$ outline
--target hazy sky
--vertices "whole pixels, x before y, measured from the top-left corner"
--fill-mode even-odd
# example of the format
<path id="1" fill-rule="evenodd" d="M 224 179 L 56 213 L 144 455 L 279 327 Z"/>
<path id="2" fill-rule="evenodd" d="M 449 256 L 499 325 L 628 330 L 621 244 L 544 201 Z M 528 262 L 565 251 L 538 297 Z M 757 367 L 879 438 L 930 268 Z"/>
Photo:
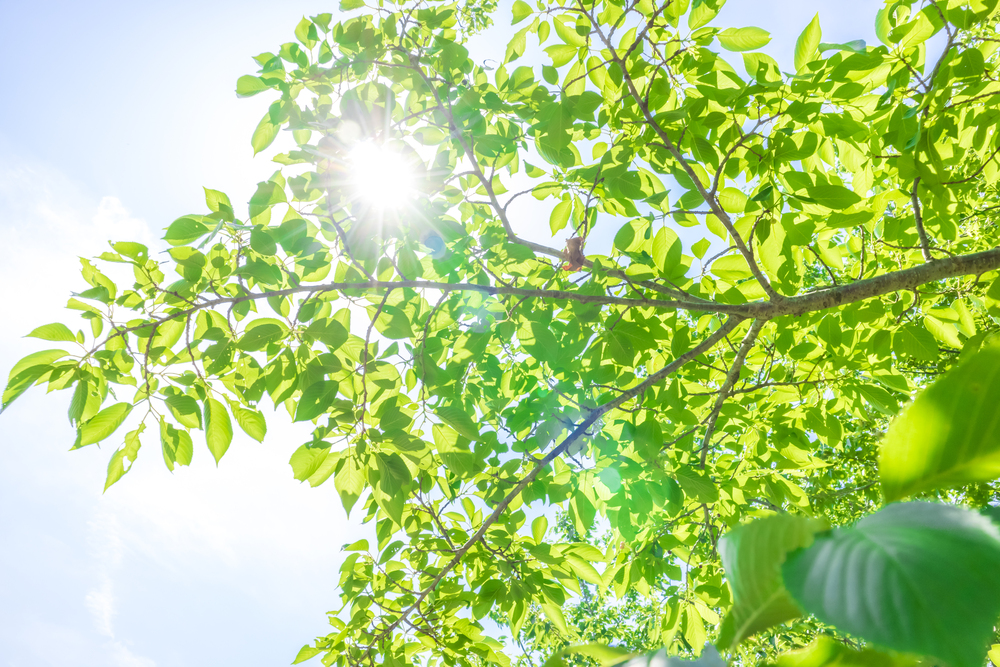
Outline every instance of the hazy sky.
<path id="1" fill-rule="evenodd" d="M 102 496 L 107 461 L 117 442 L 68 453 L 74 437 L 66 416 L 67 392 L 47 396 L 35 388 L 0 417 L 0 667 L 203 667 L 234 664 L 249 667 L 289 664 L 300 646 L 327 629 L 324 613 L 335 608 L 340 547 L 356 538 L 331 484 L 312 490 L 294 481 L 286 461 L 307 431 L 290 425 L 286 414 L 269 415 L 270 438 L 262 445 L 239 435 L 217 470 L 206 450 L 196 450 L 193 466 L 169 474 L 151 437 L 131 473 Z M 62 308 L 70 290 L 82 290 L 77 257 L 100 254 L 107 239 L 155 242 L 163 227 L 180 215 L 204 210 L 203 185 L 227 192 L 238 207 L 277 167 L 264 155 L 252 160 L 249 137 L 270 99 L 237 100 L 234 92 L 236 77 L 256 70 L 251 56 L 293 39 L 292 31 L 301 16 L 336 10 L 336 2 L 178 1 L 165 2 L 0 0 L 0 58 L 6 64 L 0 106 L 0 283 L 5 286 L 0 322 L 0 381 L 16 360 L 46 343 L 20 337 L 38 325 L 73 317 Z M 873 22 L 878 0 L 730 0 L 717 25 L 765 27 L 775 38 L 765 50 L 790 70 L 795 38 L 817 11 L 820 15 L 824 41 L 874 40 Z M 503 25 L 473 45 L 476 59 L 501 58 L 512 29 Z M 521 219 L 517 226 L 532 235 L 547 231 L 547 220 Z"/>

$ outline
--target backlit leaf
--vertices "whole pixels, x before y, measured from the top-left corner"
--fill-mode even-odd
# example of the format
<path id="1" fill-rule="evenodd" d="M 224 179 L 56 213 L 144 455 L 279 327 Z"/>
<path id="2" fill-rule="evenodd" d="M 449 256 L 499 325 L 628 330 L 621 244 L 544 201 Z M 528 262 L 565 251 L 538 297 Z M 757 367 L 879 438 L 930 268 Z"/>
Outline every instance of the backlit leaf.
<path id="1" fill-rule="evenodd" d="M 230 446 L 233 436 L 232 424 L 228 413 L 224 405 L 216 399 L 209 397 L 205 403 L 205 429 L 207 445 L 215 460 L 217 465 Z"/>
<path id="2" fill-rule="evenodd" d="M 796 42 L 794 57 L 794 64 L 797 72 L 802 72 L 806 65 L 817 56 L 819 44 L 821 40 L 821 31 L 818 12 L 800 35 Z"/>
<path id="3" fill-rule="evenodd" d="M 322 380 L 314 383 L 307 387 L 298 401 L 294 421 L 310 421 L 316 418 L 330 408 L 337 394 L 339 384 L 335 381 Z"/>
<path id="4" fill-rule="evenodd" d="M 1000 402 L 1000 348 L 987 346 L 939 378 L 919 395 L 890 425 L 881 448 L 879 466 L 882 493 L 888 502 L 923 491 L 991 480 L 1000 477 L 1000 424 L 996 407 Z"/>
<path id="5" fill-rule="evenodd" d="M 36 328 L 26 336 L 49 341 L 64 342 L 76 342 L 76 338 L 72 333 L 69 328 L 60 323 L 53 323 Z"/>
<path id="6" fill-rule="evenodd" d="M 781 580 L 781 567 L 788 553 L 797 549 L 807 547 L 812 543 L 814 534 L 825 527 L 823 522 L 809 518 L 786 515 L 774 515 L 741 525 L 731 530 L 719 541 L 719 552 L 727 578 L 733 591 L 734 604 L 721 627 L 718 643 L 723 648 L 735 646 L 751 635 L 783 622 L 799 617 L 803 613 L 786 590 Z"/>
<path id="7" fill-rule="evenodd" d="M 161 445 L 165 463 L 170 471 L 174 470 L 175 465 L 190 465 L 193 454 L 193 443 L 190 435 L 186 430 L 178 429 L 168 422 L 165 418 L 161 418 L 160 429 Z"/>
<path id="8" fill-rule="evenodd" d="M 132 405 L 125 403 L 119 403 L 102 410 L 89 420 L 80 425 L 76 441 L 73 447 L 75 449 L 102 441 L 115 432 L 131 411 Z"/>
<path id="9" fill-rule="evenodd" d="M 989 647 L 996 617 L 1000 614 L 1000 528 L 978 513 L 956 507 L 926 502 L 894 503 L 858 522 L 853 528 L 840 528 L 816 536 L 812 546 L 790 555 L 783 567 L 784 584 L 801 607 L 821 620 L 878 646 L 932 656 L 958 667 L 981 667 Z"/>
<path id="10" fill-rule="evenodd" d="M 762 29 L 754 27 L 745 27 L 743 28 L 728 28 L 719 33 L 717 37 L 721 45 L 728 50 L 733 51 L 750 51 L 758 49 L 764 46 L 770 42 L 770 34 L 766 31 Z"/>

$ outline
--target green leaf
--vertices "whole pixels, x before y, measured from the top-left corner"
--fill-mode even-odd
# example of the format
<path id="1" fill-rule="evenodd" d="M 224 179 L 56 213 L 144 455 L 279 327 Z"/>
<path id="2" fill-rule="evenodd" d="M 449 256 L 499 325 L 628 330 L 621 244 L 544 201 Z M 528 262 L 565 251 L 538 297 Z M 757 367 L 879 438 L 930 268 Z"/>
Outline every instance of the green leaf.
<path id="1" fill-rule="evenodd" d="M 310 421 L 318 417 L 331 407 L 339 389 L 339 383 L 335 381 L 323 380 L 311 384 L 304 391 L 298 402 L 295 414 L 294 421 Z"/>
<path id="2" fill-rule="evenodd" d="M 216 399 L 209 397 L 205 402 L 205 409 L 206 439 L 207 445 L 215 460 L 217 465 L 230 446 L 233 438 L 232 424 L 228 413 L 224 405 Z"/>
<path id="3" fill-rule="evenodd" d="M 142 244 L 134 242 L 117 242 L 112 244 L 113 249 L 118 253 L 124 256 L 137 261 L 144 262 L 148 257 L 148 247 Z"/>
<path id="4" fill-rule="evenodd" d="M 853 40 L 849 42 L 841 44 L 835 43 L 821 43 L 817 46 L 820 52 L 824 52 L 829 50 L 848 51 L 856 53 L 866 53 L 866 42 L 862 39 L 857 40 Z"/>
<path id="5" fill-rule="evenodd" d="M 184 216 L 174 221 L 167 229 L 164 238 L 168 243 L 174 246 L 186 245 L 196 240 L 209 232 L 210 228 L 199 220 L 192 216 Z"/>
<path id="6" fill-rule="evenodd" d="M 376 463 L 379 474 L 379 484 L 384 492 L 389 495 L 399 495 L 412 479 L 409 469 L 401 457 L 393 453 L 386 454 L 382 453 L 375 455 Z"/>
<path id="7" fill-rule="evenodd" d="M 937 359 L 939 351 L 938 346 L 932 334 L 925 328 L 912 325 L 905 325 L 893 337 L 893 347 L 899 352 L 914 359 L 922 361 L 933 361 Z"/>
<path id="8" fill-rule="evenodd" d="M 452 472 L 463 478 L 469 478 L 481 471 L 482 467 L 477 460 L 475 453 L 470 450 L 466 441 L 459 441 L 459 435 L 455 430 L 440 424 L 434 424 L 432 428 L 433 438 L 439 455 L 447 468 Z"/>
<path id="9" fill-rule="evenodd" d="M 728 50 L 733 51 L 750 51 L 758 49 L 764 46 L 770 42 L 770 34 L 765 30 L 755 27 L 746 27 L 742 28 L 728 28 L 719 33 L 717 37 L 721 45 Z"/>
<path id="10" fill-rule="evenodd" d="M 352 508 L 359 498 L 365 487 L 365 479 L 363 470 L 354 453 L 349 450 L 341 459 L 337 470 L 335 474 L 334 483 L 346 512 L 349 516 Z"/>
<path id="11" fill-rule="evenodd" d="M 916 667 L 923 662 L 916 656 L 884 652 L 869 648 L 858 650 L 851 649 L 843 643 L 827 635 L 819 635 L 808 647 L 782 654 L 777 659 L 777 667 Z"/>
<path id="12" fill-rule="evenodd" d="M 659 229 L 654 237 L 652 247 L 652 257 L 656 266 L 662 273 L 669 275 L 681 263 L 683 247 L 677 233 L 665 226 Z"/>
<path id="13" fill-rule="evenodd" d="M 165 418 L 161 418 L 160 427 L 161 444 L 165 462 L 169 470 L 173 471 L 175 465 L 189 465 L 193 455 L 193 443 L 190 435 L 187 431 L 178 429 L 171 424 L 167 422 Z"/>
<path id="14" fill-rule="evenodd" d="M 607 332 L 607 348 L 610 353 L 610 357 L 618 364 L 625 366 L 631 365 L 635 361 L 634 349 L 630 338 L 621 332 L 615 330 Z"/>
<path id="15" fill-rule="evenodd" d="M 515 0 L 512 10 L 512 14 L 513 18 L 512 25 L 515 25 L 531 15 L 532 11 L 531 7 L 527 3 L 522 0 Z"/>
<path id="16" fill-rule="evenodd" d="M 962 349 L 962 342 L 955 327 L 936 318 L 930 315 L 924 316 L 924 326 L 933 336 L 936 340 L 955 349 Z"/>
<path id="17" fill-rule="evenodd" d="M 682 468 L 675 471 L 675 477 L 686 495 L 693 498 L 702 503 L 709 503 L 716 502 L 719 497 L 718 489 L 714 482 L 704 474 L 686 468 Z"/>
<path id="18" fill-rule="evenodd" d="M 332 351 L 341 347 L 348 339 L 349 335 L 346 329 L 336 320 L 329 319 L 327 320 L 314 320 L 306 329 L 305 333 L 309 336 L 329 347 Z"/>
<path id="19" fill-rule="evenodd" d="M 252 96 L 269 89 L 271 87 L 257 76 L 247 75 L 243 75 L 237 81 L 236 90 L 237 96 L 243 98 Z"/>
<path id="20" fill-rule="evenodd" d="M 568 45 L 577 48 L 584 47 L 588 44 L 585 36 L 580 34 L 576 29 L 576 23 L 571 21 L 567 23 L 562 21 L 557 17 L 553 22 L 553 26 L 557 35 Z"/>
<path id="21" fill-rule="evenodd" d="M 102 410 L 89 420 L 79 427 L 76 441 L 73 447 L 75 449 L 100 442 L 108 437 L 117 430 L 131 411 L 132 407 L 129 403 L 118 403 Z"/>
<path id="22" fill-rule="evenodd" d="M 694 31 L 709 23 L 718 13 L 721 8 L 725 3 L 725 0 L 693 0 L 691 10 L 688 16 L 688 23 L 690 30 Z"/>
<path id="23" fill-rule="evenodd" d="M 934 35 L 941 26 L 938 14 L 924 11 L 919 11 L 914 14 L 910 20 L 903 24 L 899 25 L 890 32 L 890 41 L 898 41 L 900 48 L 912 47 L 921 44 Z"/>
<path id="24" fill-rule="evenodd" d="M 532 536 L 536 544 L 542 544 L 548 528 L 548 519 L 544 516 L 540 516 L 533 519 L 531 526 Z"/>
<path id="25" fill-rule="evenodd" d="M 320 654 L 322 650 L 311 646 L 305 645 L 299 651 L 292 664 L 298 664 L 306 661 Z M 341 9 L 343 10 L 344 1 L 341 4 Z"/>
<path id="26" fill-rule="evenodd" d="M 1000 421 L 997 407 L 1000 403 L 1000 347 L 986 346 L 940 377 L 891 423 L 882 444 L 879 460 L 882 495 L 889 502 L 923 491 L 961 486 L 969 483 L 990 481 L 1000 476 Z"/>
<path id="27" fill-rule="evenodd" d="M 357 9 L 364 7 L 364 0 L 341 0 L 338 8 L 342 11 L 349 11 Z"/>
<path id="28" fill-rule="evenodd" d="M 298 40 L 308 49 L 312 49 L 317 44 L 317 33 L 314 25 L 309 19 L 303 18 L 296 27 L 294 32 Z"/>
<path id="29" fill-rule="evenodd" d="M 399 252 L 397 262 L 400 272 L 404 279 L 411 280 L 419 279 L 423 274 L 423 266 L 416 254 L 410 247 L 403 247 Z"/>
<path id="30" fill-rule="evenodd" d="M 245 351 L 261 350 L 271 343 L 279 340 L 285 335 L 286 330 L 283 324 L 276 320 L 267 319 L 265 320 L 256 320 L 248 325 L 243 335 L 239 340 L 237 344 L 238 348 Z"/>
<path id="31" fill-rule="evenodd" d="M 284 187 L 279 184 L 272 181 L 265 181 L 259 183 L 254 193 L 249 200 L 249 212 L 251 217 L 255 217 L 273 205 L 286 202 L 287 198 Z"/>
<path id="32" fill-rule="evenodd" d="M 880 412 L 888 416 L 895 415 L 900 408 L 889 392 L 875 385 L 867 383 L 857 385 L 858 391 L 868 404 Z"/>
<path id="33" fill-rule="evenodd" d="M 565 658 L 569 656 L 583 655 L 595 660 L 603 667 L 623 662 L 623 659 L 631 655 L 627 650 L 594 642 L 581 645 L 575 645 L 560 649 L 552 654 L 543 665 L 543 667 L 561 667 L 568 664 L 576 664 L 576 661 L 566 661 Z"/>
<path id="34" fill-rule="evenodd" d="M 571 634 L 565 618 L 559 605 L 547 600 L 542 600 L 540 606 L 545 616 L 560 633 L 567 636 Z"/>
<path id="35" fill-rule="evenodd" d="M 11 370 L 9 374 L 9 381 L 12 382 L 19 376 L 41 367 L 47 367 L 53 362 L 69 354 L 69 353 L 63 350 L 44 350 L 30 354 L 18 361 Z"/>
<path id="36" fill-rule="evenodd" d="M 467 413 L 462 408 L 455 406 L 439 406 L 434 409 L 434 413 L 445 423 L 452 427 L 460 434 L 472 440 L 480 440 L 479 427 Z"/>
<path id="37" fill-rule="evenodd" d="M 171 414 L 178 423 L 188 428 L 202 428 L 201 415 L 201 411 L 196 399 L 187 395 L 175 394 L 166 398 L 165 402 Z"/>
<path id="38" fill-rule="evenodd" d="M 746 259 L 740 254 L 734 254 L 717 259 L 712 263 L 711 268 L 712 273 L 729 282 L 734 283 L 751 277 L 752 273 Z"/>
<path id="39" fill-rule="evenodd" d="M 109 462 L 104 490 L 106 492 L 108 488 L 119 480 L 123 475 L 129 471 L 136 458 L 141 445 L 139 437 L 145 429 L 145 424 L 140 424 L 138 428 L 126 434 L 124 441 L 124 446 L 116 451 Z M 126 468 L 125 465 L 126 459 L 130 465 Z"/>
<path id="40" fill-rule="evenodd" d="M 38 327 L 26 336 L 36 338 L 48 341 L 59 342 L 76 342 L 76 338 L 68 327 L 60 323 L 54 323 Z"/>
<path id="41" fill-rule="evenodd" d="M 727 533 L 719 542 L 719 552 L 727 579 L 733 592 L 734 604 L 721 627 L 718 645 L 725 650 L 734 647 L 753 634 L 802 615 L 801 610 L 785 589 L 781 579 L 781 567 L 788 553 L 811 544 L 815 533 L 825 527 L 824 522 L 804 517 L 785 515 L 774 515 L 741 525 Z"/>
<path id="42" fill-rule="evenodd" d="M 821 38 L 821 30 L 818 12 L 797 39 L 794 55 L 794 64 L 797 72 L 802 72 L 807 64 L 813 60 L 818 54 L 818 49 Z"/>
<path id="43" fill-rule="evenodd" d="M 28 355 L 17 362 L 10 372 L 8 384 L 2 395 L 2 407 L 0 413 L 4 410 L 33 384 L 50 370 L 53 362 L 69 354 L 68 352 L 61 350 L 45 350 Z"/>
<path id="44" fill-rule="evenodd" d="M 806 188 L 807 195 L 811 198 L 818 204 L 834 210 L 841 210 L 846 209 L 861 201 L 861 197 L 848 188 L 837 185 L 818 185 Z"/>
<path id="45" fill-rule="evenodd" d="M 206 200 L 206 204 L 212 212 L 220 213 L 227 222 L 234 222 L 234 213 L 232 205 L 228 196 L 223 192 L 207 188 L 203 188 L 205 192 Z"/>
<path id="46" fill-rule="evenodd" d="M 890 21 L 889 14 L 892 8 L 882 8 L 877 11 L 875 22 L 875 31 L 878 38 L 883 44 L 890 45 L 889 36 L 892 27 Z"/>
<path id="47" fill-rule="evenodd" d="M 602 667 L 609 667 L 617 663 L 621 667 L 726 667 L 726 663 L 714 646 L 707 645 L 697 659 L 688 659 L 667 655 L 666 649 L 662 649 L 642 655 L 637 656 L 625 662 L 620 662 L 620 658 L 612 658 L 602 663 Z M 546 663 L 544 667 L 561 667 L 567 664 L 560 658 L 559 662 Z"/>
<path id="48" fill-rule="evenodd" d="M 723 209 L 730 213 L 742 213 L 746 207 L 747 201 L 747 197 L 743 192 L 736 188 L 730 187 L 725 187 L 719 194 L 719 202 Z"/>
<path id="49" fill-rule="evenodd" d="M 276 137 L 280 126 L 272 123 L 269 112 L 263 117 L 254 131 L 251 140 L 251 145 L 255 155 L 269 147 Z"/>
<path id="50" fill-rule="evenodd" d="M 893 650 L 932 656 L 948 663 L 953 667 L 982 667 L 1000 608 L 1000 529 L 983 515 L 957 507 L 925 502 L 895 503 L 859 521 L 855 526 L 817 535 L 812 546 L 790 555 L 782 570 L 786 587 L 800 606 L 823 622 L 832 624 L 839 630 Z"/>
<path id="51" fill-rule="evenodd" d="M 299 481 L 305 481 L 318 471 L 322 467 L 329 455 L 330 447 L 313 447 L 307 444 L 299 447 L 292 455 L 289 462 L 293 472 L 294 478 Z"/>
<path id="52" fill-rule="evenodd" d="M 266 422 L 263 414 L 257 411 L 243 408 L 231 402 L 230 406 L 237 423 L 246 434 L 258 442 L 263 442 L 266 432 Z"/>
<path id="53" fill-rule="evenodd" d="M 551 233 L 554 235 L 559 231 L 566 227 L 569 220 L 572 209 L 572 200 L 566 198 L 561 201 L 554 207 L 550 216 L 549 224 Z"/>

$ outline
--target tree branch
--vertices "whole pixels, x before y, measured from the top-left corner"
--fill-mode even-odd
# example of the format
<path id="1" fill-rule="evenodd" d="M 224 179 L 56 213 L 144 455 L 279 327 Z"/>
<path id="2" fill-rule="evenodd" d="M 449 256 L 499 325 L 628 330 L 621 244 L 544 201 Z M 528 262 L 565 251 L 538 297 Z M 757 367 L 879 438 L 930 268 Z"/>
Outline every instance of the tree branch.
<path id="1" fill-rule="evenodd" d="M 790 298 L 778 303 L 758 302 L 747 304 L 751 317 L 765 317 L 770 318 L 788 315 L 794 316 L 847 304 L 899 291 L 911 290 L 930 282 L 966 275 L 978 275 L 1000 268 L 1000 247 L 982 252 L 934 260 L 918 266 Z"/>
<path id="2" fill-rule="evenodd" d="M 779 301 L 785 298 L 774 290 L 766 276 L 758 266 L 752 253 L 735 228 L 728 214 L 724 211 L 716 198 L 700 181 L 697 175 L 673 142 L 655 120 L 647 105 L 638 91 L 630 75 L 626 64 L 613 45 L 600 28 L 600 24 L 587 11 L 580 2 L 581 11 L 586 15 L 614 61 L 621 70 L 624 81 L 627 85 L 632 96 L 647 122 L 669 151 L 680 164 L 714 214 L 724 225 L 747 262 L 752 273 L 767 295 L 774 301 Z M 651 22 L 646 27 L 647 31 Z"/>
<path id="3" fill-rule="evenodd" d="M 486 533 L 523 490 L 554 460 L 565 453 L 575 442 L 585 435 L 587 431 L 600 417 L 628 401 L 675 372 L 688 362 L 711 349 L 744 320 L 738 316 L 732 316 L 719 329 L 699 344 L 638 385 L 590 412 L 560 444 L 552 450 L 507 494 L 477 531 L 455 554 L 421 593 L 414 602 L 401 612 L 400 616 L 382 631 L 377 641 L 382 641 L 404 622 L 411 613 L 416 610 L 445 577 L 455 568 L 469 550 L 483 539 Z M 360 659 L 359 663 L 369 657 L 374 647 L 370 647 Z"/>
<path id="4" fill-rule="evenodd" d="M 747 355 L 752 348 L 763 327 L 766 323 L 767 319 L 758 319 L 753 322 L 750 329 L 744 338 L 731 366 L 724 383 L 720 389 L 714 405 L 709 417 L 701 448 L 700 463 L 701 470 L 705 468 L 709 448 L 714 432 L 718 416 L 725 401 L 729 396 L 732 389 L 738 379 Z"/>
<path id="5" fill-rule="evenodd" d="M 913 208 L 916 228 L 918 235 L 922 254 L 926 262 L 932 261 L 932 256 L 930 250 L 930 243 L 926 232 L 923 223 L 921 208 L 918 192 L 920 178 L 918 175 L 914 181 L 913 189 L 911 195 L 911 200 Z"/>
<path id="6" fill-rule="evenodd" d="M 496 195 L 491 181 L 483 172 L 472 148 L 464 139 L 461 129 L 455 121 L 450 105 L 446 107 L 430 80 L 418 65 L 411 68 L 418 73 L 433 93 L 438 110 L 445 116 L 450 129 L 450 133 L 460 144 L 465 155 L 471 166 L 470 173 L 476 176 L 486 192 L 489 199 L 489 204 L 494 210 L 511 242 L 527 247 L 536 253 L 564 260 L 563 251 L 523 239 L 515 233 L 507 213 L 507 207 L 512 199 L 524 193 L 519 193 L 510 199 L 506 205 L 501 205 Z M 676 290 L 645 280 L 642 285 L 659 292 L 674 295 L 683 295 L 691 299 L 698 299 L 687 295 L 681 290 Z M 610 269 L 606 273 L 627 281 L 625 271 Z M 584 258 L 582 266 L 588 268 L 593 267 L 593 262 Z M 707 305 L 713 302 L 704 300 Z"/>

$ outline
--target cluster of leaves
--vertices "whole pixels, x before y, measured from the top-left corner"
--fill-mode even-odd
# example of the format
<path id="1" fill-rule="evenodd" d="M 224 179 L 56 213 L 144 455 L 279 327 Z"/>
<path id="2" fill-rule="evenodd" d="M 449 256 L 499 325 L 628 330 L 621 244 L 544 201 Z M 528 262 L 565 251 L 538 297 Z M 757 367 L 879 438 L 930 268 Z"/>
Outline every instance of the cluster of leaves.
<path id="1" fill-rule="evenodd" d="M 917 493 L 959 487 L 1000 476 L 1000 438 L 994 406 L 1000 394 L 1000 348 L 990 346 L 973 355 L 929 387 L 891 424 L 881 448 L 879 465 L 882 496 L 889 504 L 851 526 L 830 530 L 821 519 L 779 514 L 747 523 L 729 532 L 720 542 L 720 555 L 736 599 L 717 640 L 722 647 L 735 645 L 756 632 L 807 612 L 853 635 L 893 650 L 934 657 L 956 667 L 982 665 L 1000 613 L 1000 528 L 991 518 L 998 512 L 991 506 L 985 516 L 956 506 L 923 501 L 893 502 Z"/>
<path id="2" fill-rule="evenodd" d="M 347 511 L 373 526 L 375 539 L 350 545 L 341 569 L 342 607 L 330 615 L 331 632 L 298 653 L 329 665 L 510 664 L 509 646 L 486 633 L 486 617 L 502 620 L 515 638 L 544 618 L 561 645 L 581 638 L 566 614 L 588 598 L 650 601 L 631 612 L 672 652 L 699 654 L 738 594 L 719 561 L 719 537 L 745 520 L 787 510 L 848 525 L 876 507 L 879 490 L 873 477 L 879 431 L 920 386 L 984 344 L 1000 317 L 1000 237 L 996 225 L 1000 106 L 996 0 L 907 0 L 887 2 L 874 18 L 881 45 L 823 43 L 818 20 L 798 37 L 793 74 L 760 50 L 770 38 L 762 29 L 714 27 L 723 0 L 606 0 L 512 5 L 519 29 L 496 68 L 474 63 L 462 41 L 487 23 L 489 7 L 429 1 L 361 7 L 348 0 L 338 21 L 329 13 L 301 20 L 293 41 L 255 58 L 260 71 L 237 80 L 237 94 L 275 96 L 250 141 L 259 153 L 287 129 L 296 147 L 274 157 L 279 171 L 258 186 L 244 215 L 224 193 L 206 189 L 206 211 L 179 217 L 164 232 L 170 250 L 162 260 L 137 243 L 120 242 L 82 270 L 89 287 L 68 303 L 90 324 L 86 332 L 51 323 L 30 334 L 65 346 L 28 355 L 10 372 L 3 408 L 33 385 L 70 390 L 77 449 L 106 440 L 131 423 L 108 467 L 107 487 L 121 479 L 155 430 L 167 468 L 190 464 L 201 435 L 217 463 L 233 441 L 234 424 L 258 441 L 266 437 L 265 401 L 315 430 L 289 458 L 295 478 L 316 486 L 331 480 Z M 360 195 L 352 160 L 360 146 L 375 146 L 413 171 L 413 195 L 406 207 L 383 207 Z M 949 477 L 947 441 L 925 459 L 881 473 L 890 498 L 994 475 Z M 544 226 L 517 213 L 528 196 L 547 208 L 551 235 L 573 234 L 563 249 L 524 238 L 516 232 Z M 819 618 L 792 627 L 804 637 L 841 618 L 796 597 Z M 577 533 L 552 536 L 542 516 L 549 507 L 564 511 Z M 804 520 L 774 519 L 771 525 L 798 525 L 798 544 L 816 538 Z M 936 34 L 946 40 L 943 57 L 928 64 L 926 41 Z M 545 64 L 530 60 L 529 39 L 544 47 Z M 133 275 L 116 282 L 108 265 Z"/>

